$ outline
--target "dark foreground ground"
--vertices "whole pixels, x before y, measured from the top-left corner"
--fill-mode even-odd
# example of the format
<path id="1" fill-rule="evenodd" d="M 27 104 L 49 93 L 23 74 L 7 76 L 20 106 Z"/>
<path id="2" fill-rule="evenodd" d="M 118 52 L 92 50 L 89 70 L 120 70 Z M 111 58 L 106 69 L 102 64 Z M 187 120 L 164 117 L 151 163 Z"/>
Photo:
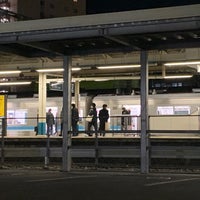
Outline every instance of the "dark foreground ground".
<path id="1" fill-rule="evenodd" d="M 169 174 L 160 173 L 144 175 L 139 173 L 131 172 L 112 172 L 76 171 L 68 173 L 57 170 L 29 169 L 0 169 L 0 200 L 60 200 L 64 199 L 73 200 L 145 200 L 178 200 L 199 199 L 200 193 L 200 174 Z"/>

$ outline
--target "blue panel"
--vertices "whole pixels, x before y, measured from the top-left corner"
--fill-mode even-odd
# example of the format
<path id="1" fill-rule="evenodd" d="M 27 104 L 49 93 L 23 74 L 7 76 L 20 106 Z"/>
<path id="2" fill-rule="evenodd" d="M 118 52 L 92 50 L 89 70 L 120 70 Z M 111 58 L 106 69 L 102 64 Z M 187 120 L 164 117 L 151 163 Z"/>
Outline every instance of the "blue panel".
<path id="1" fill-rule="evenodd" d="M 15 126 L 11 125 L 13 126 L 7 126 L 7 130 L 14 131 L 34 131 L 34 126 Z"/>
<path id="2" fill-rule="evenodd" d="M 38 134 L 41 135 L 45 135 L 46 133 L 46 123 L 44 122 L 39 122 L 38 125 Z"/>

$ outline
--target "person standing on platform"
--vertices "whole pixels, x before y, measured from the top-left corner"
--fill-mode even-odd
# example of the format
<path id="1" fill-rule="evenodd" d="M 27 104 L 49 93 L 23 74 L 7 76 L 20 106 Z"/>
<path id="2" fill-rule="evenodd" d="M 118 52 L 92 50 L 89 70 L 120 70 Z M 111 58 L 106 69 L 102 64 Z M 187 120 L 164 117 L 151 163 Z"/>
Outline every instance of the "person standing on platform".
<path id="1" fill-rule="evenodd" d="M 60 123 L 61 127 L 59 136 L 62 136 L 63 134 L 63 107 L 60 114 Z"/>
<path id="2" fill-rule="evenodd" d="M 50 108 L 46 114 L 46 119 L 47 129 L 47 133 L 48 137 L 49 135 L 53 135 L 53 126 L 55 123 L 54 116 L 51 111 L 52 111 Z"/>
<path id="3" fill-rule="evenodd" d="M 123 116 L 122 116 L 121 121 L 121 125 L 122 129 L 121 127 L 122 130 L 127 130 L 128 124 L 128 118 L 130 117 L 125 116 L 127 117 Z M 124 106 L 122 109 L 122 115 L 128 115 L 130 114 L 130 110 L 129 112 Z"/>
<path id="4" fill-rule="evenodd" d="M 90 133 L 92 126 L 96 132 L 97 130 L 97 115 L 96 104 L 94 103 L 92 103 L 89 111 L 88 116 L 92 116 L 90 117 L 92 118 L 90 122 L 88 122 L 88 135 L 91 136 L 92 136 L 92 135 L 91 131 Z"/>
<path id="5" fill-rule="evenodd" d="M 78 136 L 78 124 L 77 124 L 79 120 L 79 114 L 78 110 L 75 106 L 75 104 L 71 104 L 72 108 L 71 110 L 72 120 L 71 118 L 72 122 L 72 132 L 73 136 Z"/>
<path id="6" fill-rule="evenodd" d="M 107 105 L 105 104 L 104 103 L 102 107 L 103 107 L 99 112 L 99 119 L 100 123 L 99 127 L 100 135 L 106 136 L 105 135 L 105 127 L 107 120 L 108 122 L 109 114 L 107 109 Z"/>

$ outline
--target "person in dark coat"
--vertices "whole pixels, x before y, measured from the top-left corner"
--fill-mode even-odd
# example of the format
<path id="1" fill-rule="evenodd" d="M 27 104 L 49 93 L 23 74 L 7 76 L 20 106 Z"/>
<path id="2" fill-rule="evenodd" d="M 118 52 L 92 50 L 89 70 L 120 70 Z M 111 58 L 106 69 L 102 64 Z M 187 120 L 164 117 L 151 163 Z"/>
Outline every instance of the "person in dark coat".
<path id="1" fill-rule="evenodd" d="M 59 136 L 62 136 L 63 134 L 63 107 L 60 114 L 60 123 L 61 127 Z"/>
<path id="2" fill-rule="evenodd" d="M 123 130 L 127 130 L 128 122 L 129 117 L 125 116 L 127 117 L 123 116 L 121 119 L 121 129 Z M 122 115 L 130 115 L 130 111 L 125 108 L 124 106 L 122 109 Z"/>
<path id="3" fill-rule="evenodd" d="M 46 118 L 47 130 L 47 135 L 53 135 L 53 125 L 55 124 L 54 115 L 52 113 L 50 108 L 46 114 Z"/>
<path id="4" fill-rule="evenodd" d="M 92 117 L 92 118 L 91 122 L 88 122 L 88 135 L 91 136 L 92 136 L 92 135 L 91 131 L 90 133 L 92 126 L 96 132 L 97 130 L 97 115 L 96 104 L 94 103 L 92 103 L 89 111 L 88 115 Z"/>
<path id="5" fill-rule="evenodd" d="M 79 114 L 78 110 L 75 106 L 75 104 L 72 104 L 71 114 L 72 116 L 72 132 L 73 136 L 78 136 L 78 124 L 77 124 L 79 120 Z"/>
<path id="6" fill-rule="evenodd" d="M 99 111 L 99 119 L 100 123 L 99 127 L 100 135 L 103 134 L 104 137 L 105 135 L 105 125 L 108 120 L 109 116 L 108 110 L 107 109 L 107 105 L 105 104 L 103 104 L 103 108 Z"/>

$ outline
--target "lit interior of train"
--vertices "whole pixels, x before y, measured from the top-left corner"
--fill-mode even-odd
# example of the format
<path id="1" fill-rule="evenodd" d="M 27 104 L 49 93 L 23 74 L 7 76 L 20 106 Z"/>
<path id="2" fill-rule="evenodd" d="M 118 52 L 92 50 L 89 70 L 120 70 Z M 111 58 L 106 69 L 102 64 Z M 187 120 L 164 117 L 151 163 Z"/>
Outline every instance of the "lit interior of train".
<path id="1" fill-rule="evenodd" d="M 182 130 L 198 131 L 200 126 L 199 115 L 200 105 L 199 101 L 200 95 L 199 93 L 181 93 L 177 94 L 155 94 L 149 95 L 148 101 L 149 123 L 149 130 L 164 130 L 180 132 Z M 88 122 L 84 119 L 87 115 L 90 104 L 87 102 L 95 102 L 97 109 L 97 113 L 101 109 L 103 104 L 107 104 L 109 113 L 108 126 L 107 124 L 106 131 L 108 132 L 106 136 L 132 136 L 136 137 L 140 135 L 134 132 L 141 129 L 140 125 L 141 121 L 140 114 L 141 110 L 140 99 L 140 95 L 98 95 L 93 98 L 86 96 L 81 96 L 79 104 L 79 117 L 78 128 L 80 137 L 87 137 L 86 131 Z M 7 137 L 20 136 L 36 136 L 36 132 L 35 127 L 37 127 L 38 119 L 38 98 L 8 98 L 7 103 Z M 60 115 L 62 107 L 62 97 L 48 97 L 46 110 L 47 112 L 50 107 L 55 118 L 54 131 L 54 136 L 58 136 L 60 132 L 60 126 L 61 122 Z M 125 116 L 127 119 L 126 127 L 122 129 L 121 119 Z M 124 106 L 130 113 L 127 115 L 122 115 L 122 109 Z M 121 130 L 125 131 L 121 133 L 111 134 L 114 131 L 121 131 Z M 134 133 L 129 133 L 132 129 Z"/>

